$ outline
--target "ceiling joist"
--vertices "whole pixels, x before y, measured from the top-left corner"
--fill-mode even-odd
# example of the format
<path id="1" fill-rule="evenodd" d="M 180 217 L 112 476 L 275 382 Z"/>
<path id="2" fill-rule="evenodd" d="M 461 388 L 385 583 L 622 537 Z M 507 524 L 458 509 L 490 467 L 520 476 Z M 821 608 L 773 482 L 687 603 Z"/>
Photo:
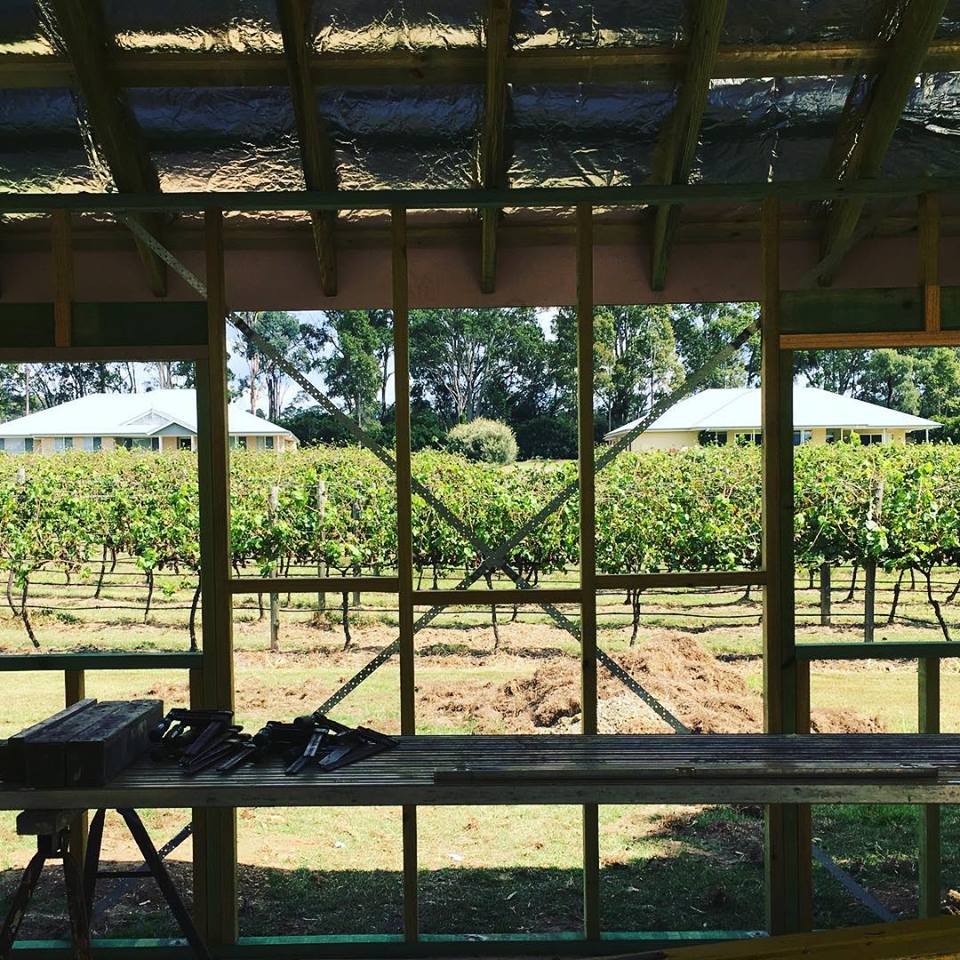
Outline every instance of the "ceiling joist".
<path id="1" fill-rule="evenodd" d="M 903 7 L 896 31 L 889 42 L 886 61 L 860 103 L 849 100 L 830 153 L 830 168 L 825 175 L 842 183 L 862 178 L 878 178 L 886 154 L 917 77 L 923 69 L 925 57 L 946 6 L 946 0 L 910 0 Z M 814 272 L 819 282 L 828 284 L 836 268 L 864 232 L 858 229 L 865 204 L 864 198 L 852 198 L 834 202 L 830 205 L 821 243 L 821 260 Z"/>
<path id="2" fill-rule="evenodd" d="M 333 148 L 324 122 L 317 112 L 314 85 L 310 67 L 309 17 L 312 4 L 311 0 L 277 0 L 277 10 L 282 33 L 288 71 L 288 79 L 297 128 L 306 189 L 311 190 L 335 191 L 338 183 Z M 326 296 L 335 296 L 337 292 L 337 269 L 335 239 L 336 211 L 311 211 L 311 218 L 322 290 Z"/>
<path id="3" fill-rule="evenodd" d="M 503 66 L 507 83 L 539 83 L 663 81 L 676 82 L 687 76 L 690 48 L 664 46 L 510 50 Z M 103 67 L 116 87 L 283 86 L 288 82 L 288 63 L 283 53 L 154 52 L 109 50 Z M 477 49 L 417 51 L 308 53 L 310 73 L 315 88 L 358 86 L 483 83 L 486 69 L 485 51 Z M 877 73 L 887 62 L 888 45 L 880 41 L 847 41 L 794 44 L 721 45 L 717 51 L 712 73 L 713 79 L 840 76 Z M 77 76 L 69 59 L 53 55 L 0 54 L 0 88 L 63 88 L 77 85 Z M 949 38 L 934 41 L 921 61 L 920 72 L 960 71 L 960 39 Z"/>
<path id="4" fill-rule="evenodd" d="M 664 126 L 654 152 L 654 182 L 665 184 L 688 182 L 695 156 L 703 115 L 706 107 L 712 73 L 728 0 L 704 0 L 695 9 L 687 51 L 687 71 L 679 87 L 675 106 Z M 651 243 L 651 289 L 662 290 L 665 283 L 669 255 L 679 218 L 679 208 L 674 205 L 662 205 L 653 210 L 653 229 Z"/>
<path id="5" fill-rule="evenodd" d="M 485 98 L 479 162 L 481 186 L 486 189 L 506 187 L 506 171 L 504 141 L 507 104 L 507 87 L 504 70 L 509 46 L 510 0 L 490 0 L 489 14 L 486 33 L 486 61 Z M 481 223 L 481 289 L 483 293 L 494 293 L 496 268 L 496 232 L 500 211 L 494 208 L 485 208 L 480 211 Z"/>
<path id="6" fill-rule="evenodd" d="M 107 54 L 107 35 L 98 3 L 78 4 L 70 0 L 52 0 L 51 5 L 57 21 L 57 27 L 73 69 L 77 86 L 85 104 L 93 139 L 119 193 L 161 193 L 160 182 L 138 125 L 123 91 L 118 87 L 105 66 Z M 138 240 L 137 249 L 148 275 L 150 287 L 156 297 L 166 296 L 166 266 L 155 252 Z M 161 217 L 153 212 L 136 215 L 154 236 L 160 236 Z"/>

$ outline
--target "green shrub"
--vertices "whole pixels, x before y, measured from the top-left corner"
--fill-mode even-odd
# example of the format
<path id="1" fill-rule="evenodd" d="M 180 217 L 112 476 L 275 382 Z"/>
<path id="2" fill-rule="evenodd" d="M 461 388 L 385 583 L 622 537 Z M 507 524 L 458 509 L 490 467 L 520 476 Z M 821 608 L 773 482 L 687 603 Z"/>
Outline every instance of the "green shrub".
<path id="1" fill-rule="evenodd" d="M 577 455 L 577 427 L 575 421 L 567 416 L 536 416 L 518 427 L 516 437 L 521 459 L 575 459 Z"/>
<path id="2" fill-rule="evenodd" d="M 458 425 L 451 429 L 447 436 L 449 449 L 473 461 L 504 464 L 512 463 L 516 458 L 518 450 L 516 439 L 512 430 L 507 424 L 481 418 L 468 423 Z"/>

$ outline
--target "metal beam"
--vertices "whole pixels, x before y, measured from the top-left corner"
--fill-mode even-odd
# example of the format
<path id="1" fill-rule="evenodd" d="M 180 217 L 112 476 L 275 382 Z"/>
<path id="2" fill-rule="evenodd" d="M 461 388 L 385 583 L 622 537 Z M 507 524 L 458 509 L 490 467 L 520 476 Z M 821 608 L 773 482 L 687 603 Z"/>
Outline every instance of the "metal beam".
<path id="1" fill-rule="evenodd" d="M 506 167 L 504 159 L 504 139 L 507 102 L 507 86 L 505 78 L 505 66 L 508 52 L 511 0 L 490 0 L 486 37 L 485 101 L 479 160 L 480 171 L 479 182 L 484 189 L 506 187 Z M 481 292 L 493 294 L 495 286 L 496 258 L 496 229 L 500 211 L 494 208 L 484 208 L 480 210 L 481 222 Z"/>
<path id="2" fill-rule="evenodd" d="M 99 3 L 79 4 L 70 0 L 51 0 L 51 7 L 56 17 L 56 28 L 72 65 L 77 85 L 84 101 L 93 138 L 117 188 L 122 193 L 161 193 L 159 178 L 148 153 L 141 132 L 123 91 L 117 86 L 106 67 L 107 35 Z M 166 268 L 162 261 L 138 240 L 137 249 L 147 271 L 152 292 L 159 297 L 166 295 Z M 154 236 L 160 235 L 160 217 L 152 213 L 141 216 L 145 226 Z"/>
<path id="3" fill-rule="evenodd" d="M 900 14 L 899 26 L 889 43 L 886 62 L 872 83 L 862 103 L 850 99 L 830 153 L 830 167 L 825 174 L 841 182 L 878 176 L 891 141 L 918 74 L 923 69 L 924 61 L 946 5 L 946 0 L 909 0 Z M 828 282 L 835 267 L 858 240 L 857 228 L 866 202 L 860 197 L 830 205 L 822 240 L 820 282 Z"/>
<path id="4" fill-rule="evenodd" d="M 702 120 L 708 97 L 711 77 L 728 0 L 703 0 L 696 6 L 688 45 L 687 72 L 680 86 L 675 107 L 663 128 L 654 155 L 654 181 L 665 184 L 688 182 L 694 159 Z M 665 283 L 668 258 L 679 220 L 679 208 L 675 205 L 658 206 L 653 214 L 653 231 L 651 247 L 651 289 L 662 290 Z"/>
<path id="5" fill-rule="evenodd" d="M 687 75 L 689 49 L 661 45 L 630 48 L 535 49 L 510 51 L 505 62 L 506 82 L 533 83 L 676 81 Z M 104 67 L 117 87 L 282 86 L 287 82 L 287 62 L 281 54 L 188 52 L 158 53 L 116 50 L 108 52 Z M 309 60 L 314 87 L 425 85 L 429 84 L 484 83 L 485 53 L 479 49 L 456 50 L 312 53 Z M 722 45 L 718 50 L 712 76 L 717 79 L 854 75 L 877 73 L 887 61 L 887 44 L 876 40 L 779 44 Z M 44 88 L 77 86 L 77 77 L 69 59 L 55 55 L 4 54 L 0 56 L 0 88 Z M 920 72 L 948 72 L 960 69 L 960 39 L 946 38 L 933 41 L 921 63 Z"/>
<path id="6" fill-rule="evenodd" d="M 277 10 L 287 62 L 290 91 L 294 109 L 306 188 L 310 190 L 336 191 L 338 183 L 333 149 L 324 121 L 318 114 L 310 65 L 311 43 L 308 29 L 312 0 L 277 0 Z M 322 288 L 325 295 L 334 297 L 337 292 L 337 270 L 335 240 L 336 211 L 311 211 L 311 218 Z"/>
<path id="7" fill-rule="evenodd" d="M 770 196 L 792 203 L 854 199 L 864 200 L 914 197 L 926 192 L 938 192 L 945 195 L 960 194 L 960 177 L 873 178 L 842 183 L 826 180 L 805 180 L 745 183 L 643 184 L 619 187 L 522 187 L 492 190 L 472 188 L 403 189 L 328 191 L 215 191 L 107 194 L 18 193 L 0 194 L 0 215 L 15 213 L 48 213 L 57 209 L 86 212 L 140 213 L 157 211 L 200 212 L 213 205 L 226 212 L 300 211 L 318 209 L 343 210 L 386 210 L 399 206 L 408 210 L 498 207 L 572 207 L 584 203 L 606 207 L 660 204 L 713 205 L 759 203 Z"/>

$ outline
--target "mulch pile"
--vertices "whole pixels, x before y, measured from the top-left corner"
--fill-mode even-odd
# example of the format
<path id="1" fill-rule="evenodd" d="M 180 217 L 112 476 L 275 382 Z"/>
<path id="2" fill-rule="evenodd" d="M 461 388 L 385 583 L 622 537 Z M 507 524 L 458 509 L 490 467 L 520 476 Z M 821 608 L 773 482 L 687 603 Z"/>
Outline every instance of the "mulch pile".
<path id="1" fill-rule="evenodd" d="M 694 639 L 680 634 L 667 634 L 645 647 L 616 655 L 617 662 L 691 730 L 700 733 L 760 732 L 762 728 L 762 700 L 759 692 L 749 685 L 742 670 L 719 660 Z M 472 690 L 444 684 L 428 692 L 426 705 L 441 713 L 457 715 L 478 732 L 563 732 L 578 727 L 580 712 L 580 667 L 575 659 L 552 659 L 531 676 L 512 680 L 498 687 L 488 683 Z M 620 681 L 600 665 L 598 678 L 600 731 L 632 734 L 670 732 L 671 728 Z M 811 714 L 814 732 L 880 732 L 879 719 L 837 709 L 817 709 Z"/>

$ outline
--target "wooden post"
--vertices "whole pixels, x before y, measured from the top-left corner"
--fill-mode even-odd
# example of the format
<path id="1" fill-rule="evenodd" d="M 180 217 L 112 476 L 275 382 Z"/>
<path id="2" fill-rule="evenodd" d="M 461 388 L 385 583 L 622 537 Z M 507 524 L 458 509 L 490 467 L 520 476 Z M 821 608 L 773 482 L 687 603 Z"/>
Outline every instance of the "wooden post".
<path id="1" fill-rule="evenodd" d="M 412 491 L 409 344 L 408 264 L 407 257 L 406 210 L 397 208 L 391 210 L 394 349 L 397 529 L 398 539 L 397 568 L 399 583 L 398 601 L 399 629 L 401 735 L 411 736 L 416 734 L 412 516 Z M 405 805 L 402 810 L 404 919 L 405 940 L 413 944 L 419 939 L 417 821 L 415 805 Z"/>
<path id="2" fill-rule="evenodd" d="M 357 501 L 351 502 L 351 514 L 354 520 L 360 519 L 360 508 Z M 355 607 L 359 607 L 361 602 L 361 595 L 359 590 L 353 591 L 352 602 Z M 355 576 L 360 576 L 362 571 L 359 565 L 354 565 L 353 572 Z"/>
<path id="3" fill-rule="evenodd" d="M 73 277 L 72 230 L 70 213 L 66 210 L 55 210 L 51 216 L 51 239 L 54 294 L 54 344 L 59 347 L 71 346 L 71 318 L 74 283 Z"/>
<path id="4" fill-rule="evenodd" d="M 763 632 L 765 732 L 794 733 L 798 726 L 798 677 L 795 653 L 795 622 L 793 520 L 793 352 L 779 349 L 780 313 L 779 202 L 772 198 L 763 202 L 762 277 L 761 413 L 763 454 L 763 561 L 767 576 L 764 592 Z M 771 804 L 765 812 L 765 872 L 767 923 L 770 934 L 797 932 L 808 927 L 811 919 L 803 915 L 811 881 L 808 807 L 795 804 Z"/>
<path id="5" fill-rule="evenodd" d="M 269 596 L 270 620 L 270 652 L 279 652 L 279 595 L 272 591 Z M 270 490 L 268 506 L 268 517 L 271 524 L 275 521 L 279 510 L 279 486 L 273 485 Z M 276 557 L 271 565 L 271 575 L 276 576 L 279 557 Z"/>
<path id="6" fill-rule="evenodd" d="M 318 525 L 322 525 L 325 517 L 326 503 L 326 486 L 323 480 L 317 481 L 317 499 Z M 317 594 L 318 608 L 319 611 L 325 611 L 326 607 L 326 595 L 324 591 Z M 326 577 L 328 572 L 326 562 L 322 560 L 318 563 L 318 577 Z"/>
<path id="7" fill-rule="evenodd" d="M 208 359 L 196 363 L 201 570 L 202 634 L 202 666 L 191 671 L 191 706 L 197 708 L 234 709 L 234 674 L 232 604 L 229 586 L 231 560 L 226 365 L 226 307 L 224 287 L 222 213 L 218 209 L 205 212 L 205 234 L 208 323 Z M 193 809 L 193 903 L 197 927 L 211 946 L 231 945 L 237 939 L 236 816 L 233 809 Z"/>
<path id="8" fill-rule="evenodd" d="M 56 346 L 71 346 L 71 323 L 74 282 L 71 214 L 66 210 L 55 210 L 51 216 L 51 245 L 54 300 L 54 342 Z M 70 824 L 70 853 L 80 866 L 83 862 L 88 826 L 88 815 L 85 811 Z M 67 670 L 64 675 L 65 687 L 65 705 L 69 706 L 85 697 L 85 672 L 81 670 Z M 17 470 L 17 482 L 23 484 L 26 479 L 25 473 Z"/>
<path id="9" fill-rule="evenodd" d="M 864 562 L 865 581 L 864 586 L 864 641 L 869 643 L 874 641 L 875 637 L 876 576 L 877 572 L 877 565 L 875 560 L 869 559 Z"/>
<path id="10" fill-rule="evenodd" d="M 941 911 L 941 850 L 940 837 L 941 827 L 940 806 L 936 804 L 926 804 L 919 807 L 919 895 L 918 913 L 922 917 L 936 917 Z M 940 732 L 940 659 L 931 657 L 918 660 L 918 730 L 922 733 L 936 734 Z"/>
<path id="11" fill-rule="evenodd" d="M 593 210 L 588 204 L 577 206 L 576 302 L 577 322 L 577 380 L 579 500 L 581 689 L 582 735 L 597 734 L 597 640 L 594 421 Z M 583 805 L 583 860 L 584 932 L 588 940 L 600 940 L 598 805 L 593 803 Z"/>
<path id="12" fill-rule="evenodd" d="M 918 218 L 921 280 L 924 302 L 924 326 L 926 332 L 937 333 L 941 331 L 941 299 L 939 263 L 940 257 L 940 212 L 939 199 L 936 194 L 922 194 L 919 198 Z"/>
<path id="13" fill-rule="evenodd" d="M 831 565 L 825 562 L 820 565 L 820 622 L 821 626 L 830 626 L 832 622 L 831 601 Z"/>

